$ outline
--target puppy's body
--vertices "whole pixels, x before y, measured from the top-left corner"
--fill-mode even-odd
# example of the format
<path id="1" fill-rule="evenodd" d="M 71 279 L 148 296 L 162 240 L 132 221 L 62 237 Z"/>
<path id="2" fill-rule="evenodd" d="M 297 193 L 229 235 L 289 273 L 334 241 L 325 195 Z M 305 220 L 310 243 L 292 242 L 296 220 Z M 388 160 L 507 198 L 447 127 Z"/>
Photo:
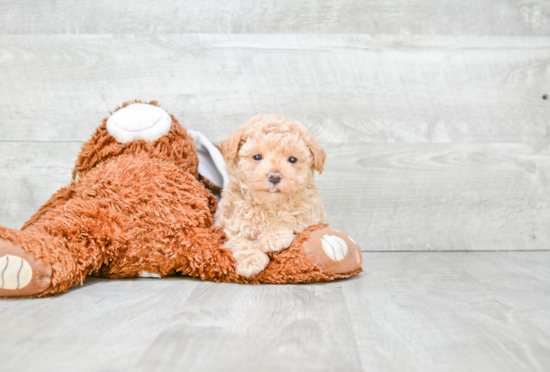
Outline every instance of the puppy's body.
<path id="1" fill-rule="evenodd" d="M 296 233 L 300 233 L 309 226 L 323 222 L 325 214 L 314 179 L 314 170 L 322 171 L 326 154 L 315 140 L 300 123 L 276 115 L 258 115 L 248 123 L 232 133 L 229 139 L 222 142 L 222 151 L 227 163 L 229 184 L 223 191 L 216 217 L 216 224 L 223 227 L 228 237 L 227 246 L 231 248 L 237 264 L 237 273 L 247 277 L 255 275 L 263 270 L 270 259 L 264 252 L 275 252 L 289 247 Z"/>

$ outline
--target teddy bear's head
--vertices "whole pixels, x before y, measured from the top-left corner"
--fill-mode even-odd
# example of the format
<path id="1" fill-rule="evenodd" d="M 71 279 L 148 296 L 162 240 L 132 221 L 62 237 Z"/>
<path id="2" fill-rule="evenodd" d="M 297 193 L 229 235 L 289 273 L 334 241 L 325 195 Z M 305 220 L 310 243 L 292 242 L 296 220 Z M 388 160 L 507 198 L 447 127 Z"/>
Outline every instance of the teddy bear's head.
<path id="1" fill-rule="evenodd" d="M 127 102 L 115 110 L 109 118 L 105 118 L 90 139 L 83 146 L 73 171 L 73 180 L 81 176 L 99 164 L 120 155 L 145 154 L 153 158 L 173 163 L 183 170 L 198 178 L 200 172 L 204 181 L 213 187 L 223 188 L 224 169 L 220 173 L 220 167 L 224 167 L 223 159 L 219 150 L 199 132 L 189 131 L 182 127 L 176 118 L 162 109 L 156 101 L 146 103 L 136 100 Z"/>
<path id="2" fill-rule="evenodd" d="M 99 164 L 119 155 L 145 154 L 158 159 L 174 163 L 183 170 L 198 178 L 198 157 L 196 148 L 193 140 L 175 118 L 159 107 L 156 101 L 145 103 L 138 101 L 130 101 L 117 108 L 109 118 L 105 118 L 90 139 L 83 146 L 73 171 L 73 179 L 81 176 Z"/>

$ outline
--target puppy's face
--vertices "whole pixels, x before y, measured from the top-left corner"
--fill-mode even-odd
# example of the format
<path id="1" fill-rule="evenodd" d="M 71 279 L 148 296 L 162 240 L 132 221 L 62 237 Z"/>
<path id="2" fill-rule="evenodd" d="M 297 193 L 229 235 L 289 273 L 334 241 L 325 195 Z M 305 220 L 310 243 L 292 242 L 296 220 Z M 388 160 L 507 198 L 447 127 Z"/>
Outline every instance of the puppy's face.
<path id="1" fill-rule="evenodd" d="M 231 180 L 242 188 L 250 190 L 255 198 L 260 201 L 271 204 L 277 204 L 282 202 L 293 194 L 310 185 L 314 185 L 314 169 L 321 171 L 326 155 L 315 140 L 300 123 L 291 121 L 281 116 L 267 115 L 261 115 L 252 119 L 249 123 L 232 134 L 231 138 L 221 144 L 226 161 L 231 151 L 229 142 L 233 139 L 233 146 L 237 146 L 235 153 L 228 163 L 228 172 Z"/>
<path id="2" fill-rule="evenodd" d="M 269 203 L 280 203 L 294 193 L 302 188 L 308 183 L 313 181 L 313 160 L 308 147 L 298 135 L 268 133 L 260 137 L 252 137 L 247 140 L 238 152 L 238 165 L 240 180 L 252 191 L 259 200 Z"/>

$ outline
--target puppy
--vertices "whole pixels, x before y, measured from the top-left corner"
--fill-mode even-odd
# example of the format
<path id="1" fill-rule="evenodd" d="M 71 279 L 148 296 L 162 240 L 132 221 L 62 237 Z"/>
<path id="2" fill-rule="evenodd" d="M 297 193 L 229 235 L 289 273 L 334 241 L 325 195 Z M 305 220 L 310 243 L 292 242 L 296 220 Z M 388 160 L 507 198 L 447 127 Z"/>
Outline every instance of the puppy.
<path id="1" fill-rule="evenodd" d="M 251 277 L 262 271 L 270 261 L 267 252 L 277 252 L 289 247 L 297 233 L 304 231 L 308 226 L 324 222 L 325 214 L 314 178 L 314 171 L 322 172 L 326 154 L 315 139 L 302 124 L 279 115 L 262 114 L 251 119 L 248 123 L 231 133 L 229 138 L 221 143 L 222 153 L 225 159 L 229 180 L 227 187 L 223 191 L 216 217 L 216 225 L 223 227 L 228 239 L 226 246 L 232 249 L 236 264 L 236 270 L 239 275 Z"/>

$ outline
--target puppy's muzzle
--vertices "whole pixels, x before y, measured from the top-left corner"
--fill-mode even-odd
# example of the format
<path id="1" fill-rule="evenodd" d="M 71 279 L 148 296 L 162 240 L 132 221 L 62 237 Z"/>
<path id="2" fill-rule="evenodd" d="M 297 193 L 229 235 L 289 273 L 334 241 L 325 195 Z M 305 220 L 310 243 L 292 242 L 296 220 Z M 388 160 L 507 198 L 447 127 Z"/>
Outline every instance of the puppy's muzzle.
<path id="1" fill-rule="evenodd" d="M 282 178 L 282 174 L 278 172 L 271 172 L 268 174 L 268 178 L 271 183 L 275 185 L 279 183 L 281 183 L 280 182 Z"/>

